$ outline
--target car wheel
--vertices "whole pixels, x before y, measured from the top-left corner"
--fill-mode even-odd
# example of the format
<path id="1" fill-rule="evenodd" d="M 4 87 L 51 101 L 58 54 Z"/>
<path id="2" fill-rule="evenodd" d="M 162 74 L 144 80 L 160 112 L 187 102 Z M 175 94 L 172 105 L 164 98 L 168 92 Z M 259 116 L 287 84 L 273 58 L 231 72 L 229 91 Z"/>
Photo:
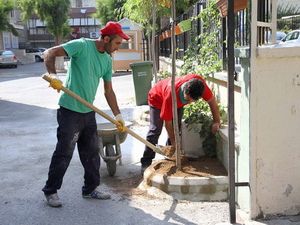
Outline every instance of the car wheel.
<path id="1" fill-rule="evenodd" d="M 41 58 L 39 56 L 35 56 L 35 62 L 41 62 Z"/>

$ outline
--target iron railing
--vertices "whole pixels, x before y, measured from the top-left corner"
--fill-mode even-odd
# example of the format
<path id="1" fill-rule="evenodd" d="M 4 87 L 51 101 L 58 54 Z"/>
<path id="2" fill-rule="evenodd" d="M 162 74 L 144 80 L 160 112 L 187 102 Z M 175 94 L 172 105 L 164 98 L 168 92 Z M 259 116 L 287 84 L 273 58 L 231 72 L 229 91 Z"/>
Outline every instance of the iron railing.
<path id="1" fill-rule="evenodd" d="M 235 15 L 235 40 L 236 46 L 248 46 L 250 42 L 250 17 L 249 8 L 244 10 L 240 11 Z M 176 55 L 176 59 L 183 59 L 185 52 L 188 48 L 191 43 L 203 30 L 200 18 L 192 21 L 192 28 L 191 30 L 178 35 L 176 35 L 176 42 L 177 46 Z M 206 0 L 202 0 L 197 2 L 194 6 L 190 7 L 185 13 L 177 17 L 176 24 L 180 23 L 182 21 L 192 17 L 196 17 L 206 6 Z M 223 61 L 223 66 L 225 70 L 227 59 L 226 60 L 227 51 L 225 42 L 226 40 L 226 22 L 227 18 L 225 17 L 223 20 L 222 30 L 220 30 L 220 39 L 219 43 L 221 47 L 221 50 L 219 54 Z M 172 54 L 171 49 L 171 38 L 166 38 L 166 39 L 159 41 L 159 50 L 160 56 L 168 57 Z M 171 24 L 169 24 L 162 28 L 160 32 L 156 35 L 156 39 L 159 40 L 159 36 L 167 30 L 170 30 Z"/>

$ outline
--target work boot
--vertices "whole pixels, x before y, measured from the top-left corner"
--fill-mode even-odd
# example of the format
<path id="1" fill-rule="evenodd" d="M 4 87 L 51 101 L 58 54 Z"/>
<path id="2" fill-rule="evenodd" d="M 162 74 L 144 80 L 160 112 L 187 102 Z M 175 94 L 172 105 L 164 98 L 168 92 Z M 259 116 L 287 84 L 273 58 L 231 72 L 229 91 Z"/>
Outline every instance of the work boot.
<path id="1" fill-rule="evenodd" d="M 62 205 L 62 204 L 59 198 L 57 193 L 55 193 L 53 194 L 45 195 L 48 205 L 52 207 L 61 207 Z"/>
<path id="2" fill-rule="evenodd" d="M 109 199 L 111 198 L 110 194 L 104 193 L 99 191 L 95 189 L 95 190 L 88 194 L 82 194 L 82 197 L 85 198 L 89 198 L 103 200 Z"/>

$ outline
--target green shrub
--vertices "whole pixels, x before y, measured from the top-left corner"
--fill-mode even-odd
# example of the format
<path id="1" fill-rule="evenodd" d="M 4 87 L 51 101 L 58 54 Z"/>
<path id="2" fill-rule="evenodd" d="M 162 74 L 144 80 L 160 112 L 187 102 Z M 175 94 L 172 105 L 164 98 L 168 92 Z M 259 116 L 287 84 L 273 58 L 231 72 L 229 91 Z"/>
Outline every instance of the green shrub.
<path id="1" fill-rule="evenodd" d="M 201 128 L 200 129 L 196 128 L 193 128 L 194 132 L 198 132 L 203 139 L 202 146 L 205 154 L 210 157 L 216 157 L 216 151 L 218 135 L 212 134 L 211 129 L 212 123 L 213 125 L 213 120 L 209 105 L 205 101 L 201 100 L 198 101 L 185 106 L 184 109 L 183 120 L 186 124 L 188 128 L 188 129 L 192 129 L 190 125 L 193 124 L 202 124 Z M 221 124 L 227 123 L 227 116 L 226 112 L 225 107 L 219 104 L 220 115 L 221 119 Z"/>

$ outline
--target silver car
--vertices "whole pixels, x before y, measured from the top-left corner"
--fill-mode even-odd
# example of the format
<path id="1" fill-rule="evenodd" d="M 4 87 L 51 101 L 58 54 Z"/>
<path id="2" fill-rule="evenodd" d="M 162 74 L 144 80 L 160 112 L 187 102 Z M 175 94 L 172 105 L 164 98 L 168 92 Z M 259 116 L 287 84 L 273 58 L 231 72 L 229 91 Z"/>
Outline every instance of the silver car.
<path id="1" fill-rule="evenodd" d="M 293 47 L 299 47 L 300 45 L 300 30 L 294 30 L 290 32 L 281 40 L 282 41 L 278 44 L 282 46 Z"/>
<path id="2" fill-rule="evenodd" d="M 16 69 L 17 65 L 17 59 L 14 53 L 10 50 L 0 50 L 0 64 L 1 68 L 3 66 L 15 67 Z"/>

